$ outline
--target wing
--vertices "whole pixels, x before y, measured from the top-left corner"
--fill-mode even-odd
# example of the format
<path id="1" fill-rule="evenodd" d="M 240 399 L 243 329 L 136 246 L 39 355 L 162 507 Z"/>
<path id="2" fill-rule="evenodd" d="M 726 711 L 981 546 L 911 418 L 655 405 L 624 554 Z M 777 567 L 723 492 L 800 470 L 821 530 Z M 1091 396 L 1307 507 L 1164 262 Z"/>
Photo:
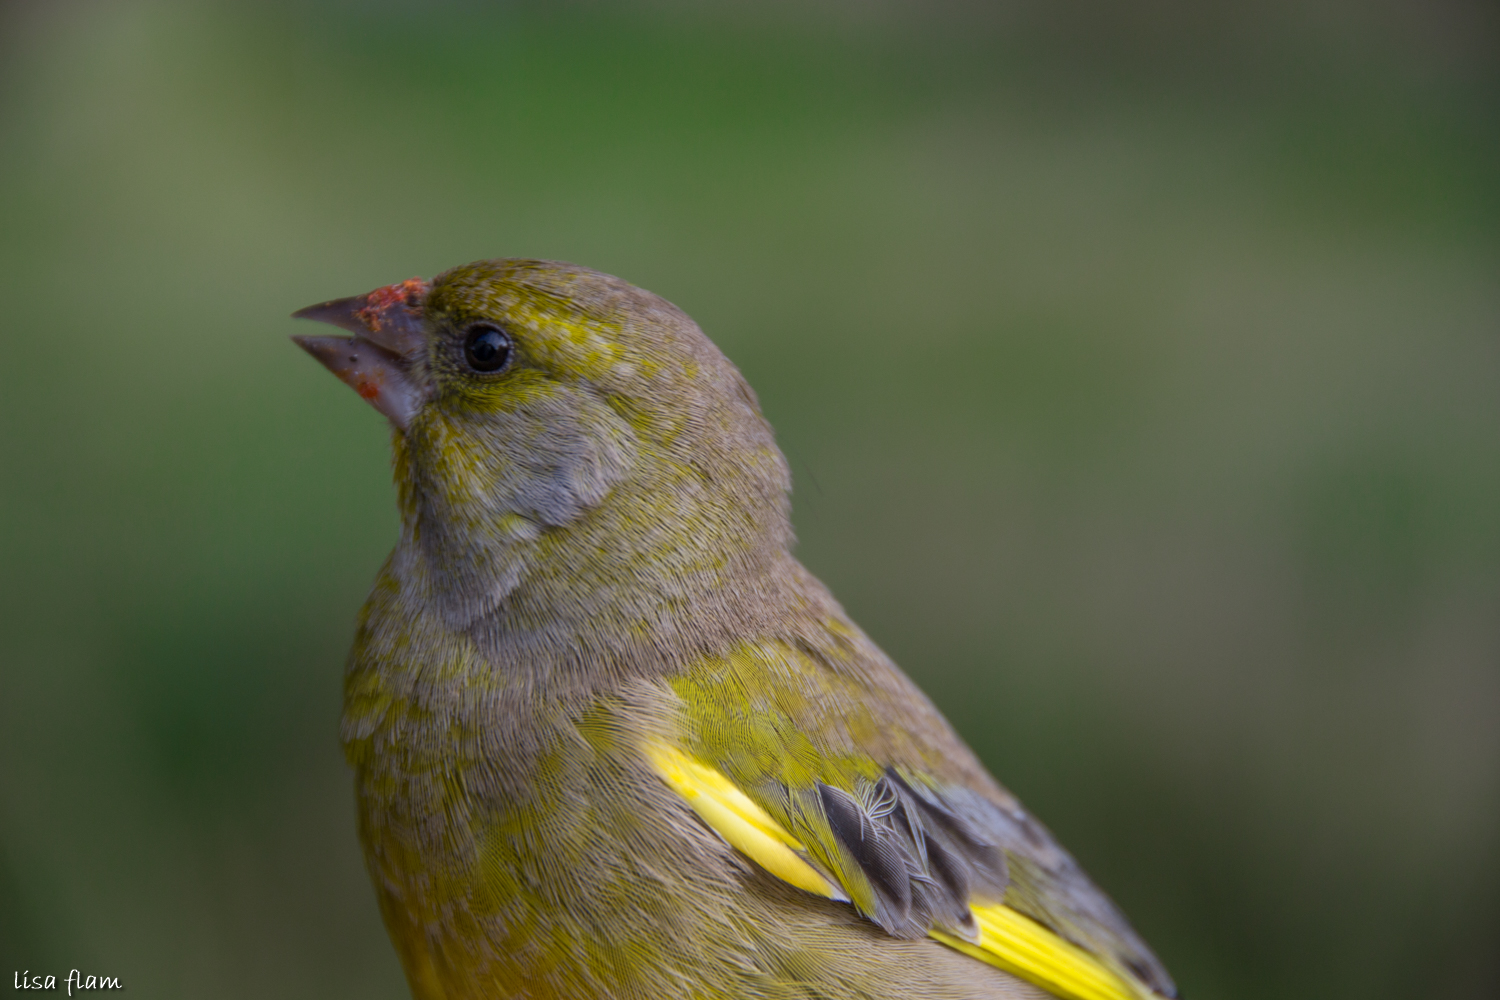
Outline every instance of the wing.
<path id="1" fill-rule="evenodd" d="M 722 838 L 768 871 L 808 892 L 848 902 L 895 937 L 929 936 L 1071 1000 L 1133 1000 L 1177 994 L 1168 974 L 1115 908 L 1044 828 L 987 775 L 922 694 L 852 626 L 828 648 L 771 643 L 742 647 L 724 659 L 704 663 L 673 681 L 683 707 L 679 734 L 647 749 L 656 770 Z"/>

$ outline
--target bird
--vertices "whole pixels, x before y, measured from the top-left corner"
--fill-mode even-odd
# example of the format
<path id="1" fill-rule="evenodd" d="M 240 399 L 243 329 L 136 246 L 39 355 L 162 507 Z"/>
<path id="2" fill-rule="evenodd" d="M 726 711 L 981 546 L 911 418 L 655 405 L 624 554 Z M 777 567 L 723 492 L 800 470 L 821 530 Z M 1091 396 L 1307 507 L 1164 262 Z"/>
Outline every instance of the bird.
<path id="1" fill-rule="evenodd" d="M 504 258 L 471 263 L 294 312 L 349 333 L 293 339 L 389 420 L 400 534 L 361 611 L 344 677 L 341 743 L 354 777 L 359 835 L 381 913 L 415 1000 L 514 998 L 683 998 L 1147 1000 L 1178 995 L 1162 963 L 1045 827 L 992 777 L 934 705 L 792 555 L 789 469 L 747 380 L 686 314 L 662 298 L 598 270 L 547 260 Z"/>

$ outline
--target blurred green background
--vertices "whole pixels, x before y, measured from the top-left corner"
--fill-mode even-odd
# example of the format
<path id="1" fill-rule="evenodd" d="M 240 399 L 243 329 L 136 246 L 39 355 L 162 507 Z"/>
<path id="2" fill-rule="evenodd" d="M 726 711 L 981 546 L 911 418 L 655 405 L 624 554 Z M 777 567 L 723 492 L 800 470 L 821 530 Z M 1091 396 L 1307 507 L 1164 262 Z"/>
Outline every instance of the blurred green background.
<path id="1" fill-rule="evenodd" d="M 405 997 L 361 864 L 337 733 L 340 668 L 358 604 L 396 533 L 383 420 L 289 343 L 291 309 L 485 256 L 540 256 L 583 262 L 664 294 L 691 313 L 750 377 L 793 463 L 800 554 L 1132 916 L 1192 999 L 1500 996 L 1500 81 L 1495 10 L 1479 1 L 1201 5 L 1185 1 L 1020 3 L 227 4 L 124 0 L 0 5 L 0 978 L 21 970 L 113 974 L 138 998 Z"/>

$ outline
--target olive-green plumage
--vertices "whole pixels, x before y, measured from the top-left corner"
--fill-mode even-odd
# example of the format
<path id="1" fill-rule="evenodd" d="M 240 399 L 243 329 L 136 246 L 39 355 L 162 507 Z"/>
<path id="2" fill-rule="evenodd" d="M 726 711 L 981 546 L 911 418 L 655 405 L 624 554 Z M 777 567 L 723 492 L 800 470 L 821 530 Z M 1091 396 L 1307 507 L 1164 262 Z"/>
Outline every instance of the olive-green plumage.
<path id="1" fill-rule="evenodd" d="M 345 681 L 344 749 L 356 775 L 360 830 L 381 908 L 416 997 L 825 998 L 1047 997 L 1039 987 L 926 936 L 931 931 L 977 941 L 970 905 L 1003 903 L 1084 949 L 1141 995 L 1175 995 L 1167 973 L 1048 833 L 996 784 L 928 701 L 791 556 L 787 469 L 749 386 L 687 316 L 663 300 L 617 279 L 569 264 L 497 259 L 302 312 L 352 329 L 355 338 L 306 338 L 303 344 L 391 418 L 402 532 L 362 613 Z M 724 840 L 650 764 L 651 746 L 669 745 L 724 776 L 788 834 L 808 865 L 834 886 L 828 899 L 786 884 Z"/>

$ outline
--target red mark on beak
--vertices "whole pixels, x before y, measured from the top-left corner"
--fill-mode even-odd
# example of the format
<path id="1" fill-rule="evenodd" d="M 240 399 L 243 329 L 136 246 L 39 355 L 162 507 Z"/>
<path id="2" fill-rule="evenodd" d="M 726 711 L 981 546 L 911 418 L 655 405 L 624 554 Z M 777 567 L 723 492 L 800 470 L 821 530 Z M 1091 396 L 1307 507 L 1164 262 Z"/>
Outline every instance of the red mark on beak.
<path id="1" fill-rule="evenodd" d="M 366 381 L 361 381 L 354 387 L 359 396 L 369 402 L 374 402 L 379 395 L 381 388 L 377 383 Z"/>
<path id="2" fill-rule="evenodd" d="M 412 310 L 417 310 L 431 286 L 425 279 L 413 278 L 405 281 L 376 289 L 366 296 L 366 305 L 354 314 L 372 331 L 378 331 L 383 324 L 384 314 L 393 307 L 400 305 Z"/>

